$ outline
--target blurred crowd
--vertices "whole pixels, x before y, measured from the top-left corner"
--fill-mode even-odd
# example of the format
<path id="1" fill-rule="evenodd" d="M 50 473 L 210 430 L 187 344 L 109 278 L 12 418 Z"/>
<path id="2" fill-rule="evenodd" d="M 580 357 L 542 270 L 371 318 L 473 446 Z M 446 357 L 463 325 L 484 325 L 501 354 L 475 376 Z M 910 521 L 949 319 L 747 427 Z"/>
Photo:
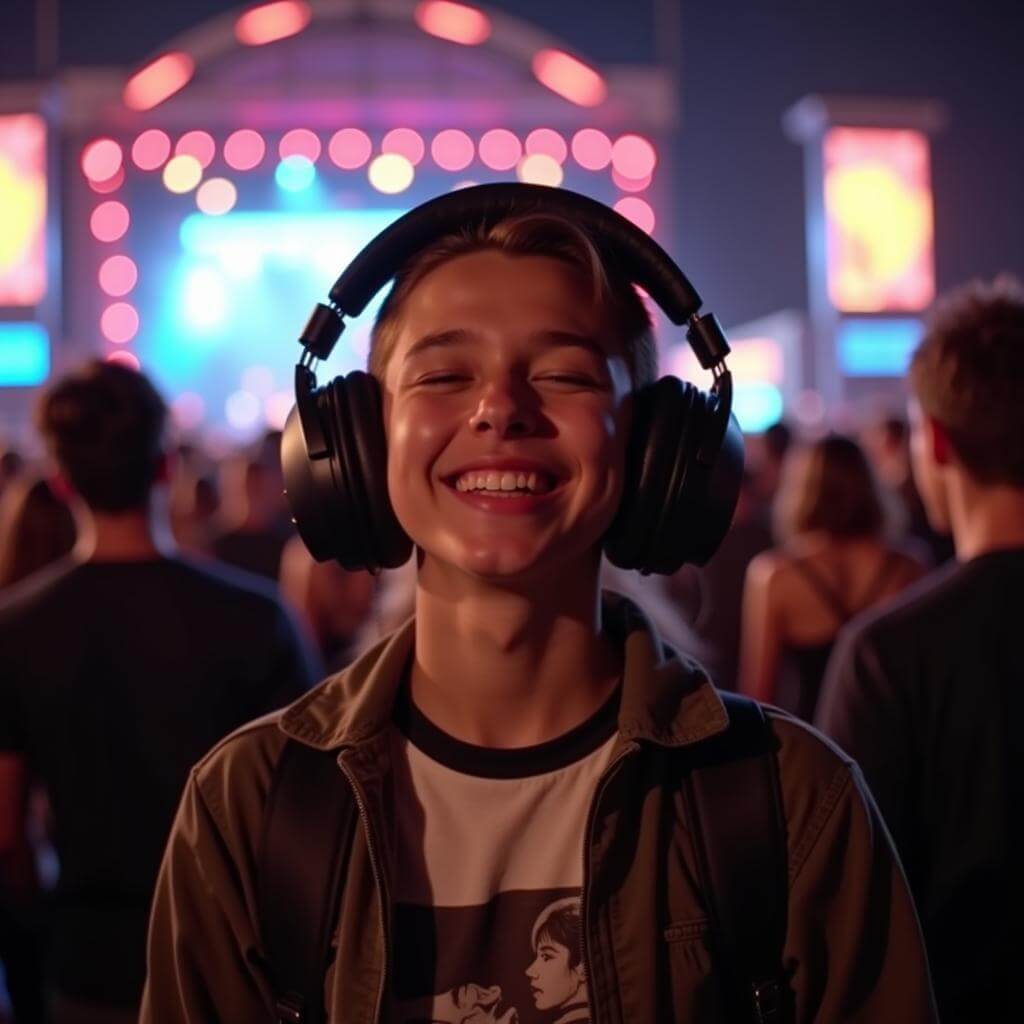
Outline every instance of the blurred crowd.
<path id="1" fill-rule="evenodd" d="M 80 956 L 81 923 L 104 915 L 106 955 L 121 942 L 142 941 L 146 893 L 189 763 L 223 733 L 299 694 L 325 673 L 340 669 L 412 614 L 415 594 L 414 565 L 375 576 L 314 561 L 293 529 L 283 494 L 278 435 L 272 432 L 225 457 L 213 458 L 198 442 L 167 444 L 166 408 L 143 376 L 110 364 L 93 364 L 47 393 L 38 422 L 48 456 L 38 461 L 9 448 L 0 455 L 0 607 L 17 606 L 19 618 L 0 620 L 0 654 L 6 670 L 18 661 L 16 638 L 54 648 L 51 675 L 64 687 L 37 707 L 19 693 L 21 726 L 0 730 L 4 745 L 25 755 L 0 760 L 0 818 L 9 824 L 0 838 L 0 958 L 17 1021 L 42 1020 L 44 991 L 55 984 L 65 1021 L 86 1020 L 79 1012 L 93 1002 L 132 1006 L 145 973 L 138 949 L 128 954 L 125 981 L 111 990 L 70 962 Z M 889 409 L 844 432 L 803 432 L 783 422 L 747 439 L 747 464 L 732 530 L 707 566 L 686 566 L 672 577 L 643 577 L 606 566 L 607 586 L 636 598 L 668 644 L 696 656 L 721 688 L 740 690 L 820 725 L 822 687 L 843 628 L 874 606 L 888 602 L 954 557 L 952 540 L 930 524 L 912 472 L 911 431 L 902 409 Z M 107 774 L 53 751 L 92 721 L 80 694 L 65 711 L 58 702 L 99 673 L 122 673 L 145 697 L 126 685 L 119 695 L 118 728 L 148 749 L 163 728 L 181 748 L 162 759 L 120 753 Z M 145 868 L 132 885 L 90 874 L 89 856 L 71 848 L 105 826 L 106 842 L 128 844 L 132 829 L 153 832 L 135 854 Z M 140 814 L 132 799 L 99 795 L 95 787 L 123 788 L 119 766 L 154 773 L 153 814 Z M 103 627 L 100 613 L 119 622 L 109 643 L 128 652 L 82 668 L 67 652 L 84 649 Z M 125 577 L 116 598 L 110 577 L 90 584 L 82 565 L 162 565 L 160 578 Z M 215 663 L 207 689 L 188 696 L 185 709 L 153 693 Z M 122 478 L 141 473 L 138 494 L 103 493 L 104 458 Z M 45 658 L 35 649 L 24 675 L 44 691 Z M 141 510 L 128 532 L 112 531 L 128 509 Z M 241 653 L 258 634 L 268 645 L 255 659 Z M 200 716 L 215 724 L 193 741 L 185 739 Z M 107 919 L 131 904 L 122 933 Z M 101 391 L 97 413 L 83 396 L 90 387 Z M 117 407 L 124 422 L 96 428 Z M 89 821 L 75 821 L 82 800 L 90 807 Z M 121 901 L 109 914 L 97 901 Z M 81 439 L 95 430 L 94 448 Z"/>

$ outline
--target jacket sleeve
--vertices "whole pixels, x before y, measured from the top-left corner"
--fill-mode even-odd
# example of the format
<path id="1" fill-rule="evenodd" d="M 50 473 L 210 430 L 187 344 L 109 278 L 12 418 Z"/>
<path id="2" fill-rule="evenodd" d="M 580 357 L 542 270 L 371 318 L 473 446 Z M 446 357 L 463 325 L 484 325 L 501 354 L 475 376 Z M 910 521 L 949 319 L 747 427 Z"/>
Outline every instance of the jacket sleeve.
<path id="1" fill-rule="evenodd" d="M 920 926 L 908 887 L 887 831 L 855 764 L 841 762 L 815 814 L 814 828 L 805 835 L 790 858 L 791 883 L 786 963 L 792 969 L 798 1021 L 819 1024 L 844 1024 L 895 1021 L 905 1024 L 928 1024 L 938 1020 Z"/>
<path id="2" fill-rule="evenodd" d="M 164 855 L 152 906 L 147 951 L 148 971 L 139 1024 L 215 1024 L 219 1022 L 256 1022 L 273 1020 L 273 1003 L 261 963 L 251 910 L 224 837 L 202 794 L 194 770 L 188 781 Z"/>

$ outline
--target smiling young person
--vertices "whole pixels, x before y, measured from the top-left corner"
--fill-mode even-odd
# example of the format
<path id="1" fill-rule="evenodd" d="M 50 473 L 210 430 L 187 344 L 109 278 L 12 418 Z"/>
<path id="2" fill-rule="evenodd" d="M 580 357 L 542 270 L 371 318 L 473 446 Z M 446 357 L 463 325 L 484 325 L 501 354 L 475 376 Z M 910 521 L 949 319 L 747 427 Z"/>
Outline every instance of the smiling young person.
<path id="1" fill-rule="evenodd" d="M 418 573 L 414 619 L 303 700 L 234 734 L 196 766 L 171 836 L 154 904 L 144 1022 L 319 1018 L 279 995 L 260 892 L 268 803 L 287 744 L 326 751 L 357 808 L 322 978 L 323 1016 L 330 1021 L 550 1021 L 714 1021 L 730 1019 L 736 999 L 714 933 L 679 766 L 730 727 L 723 701 L 695 661 L 665 648 L 639 607 L 599 590 L 602 549 L 626 550 L 611 540 L 649 475 L 677 475 L 665 445 L 697 445 L 693 416 L 712 416 L 685 388 L 680 410 L 649 412 L 657 365 L 649 317 L 613 247 L 572 216 L 560 192 L 512 186 L 522 202 L 453 231 L 434 227 L 404 255 L 374 332 L 367 379 L 337 381 L 311 396 L 302 392 L 284 444 L 285 473 L 300 529 L 315 554 L 352 562 L 353 534 L 377 543 L 364 565 L 396 564 L 414 550 Z M 916 916 L 884 828 L 853 764 L 801 725 L 774 712 L 770 717 L 786 836 L 788 926 L 780 956 L 794 997 L 792 1018 L 800 1021 L 933 1020 L 930 986 Z M 660 416 L 670 427 L 637 472 L 635 441 Z M 380 501 L 339 524 L 347 494 L 365 489 Z M 306 474 L 336 491 L 314 508 Z M 655 506 L 637 533 L 655 534 L 663 510 Z M 288 471 L 297 438 L 301 442 L 303 473 Z"/>

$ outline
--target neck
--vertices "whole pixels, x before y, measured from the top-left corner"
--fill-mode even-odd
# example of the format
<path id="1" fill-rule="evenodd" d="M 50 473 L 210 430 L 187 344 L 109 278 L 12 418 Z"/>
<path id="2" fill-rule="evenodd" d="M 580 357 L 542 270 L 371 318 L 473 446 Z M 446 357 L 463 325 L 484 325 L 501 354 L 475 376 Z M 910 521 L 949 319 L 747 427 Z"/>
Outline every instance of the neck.
<path id="1" fill-rule="evenodd" d="M 1007 485 L 980 486 L 964 478 L 959 486 L 950 490 L 950 520 L 957 559 L 964 562 L 994 550 L 1024 547 L 1024 489 Z"/>
<path id="2" fill-rule="evenodd" d="M 557 580 L 548 579 L 522 587 L 498 587 L 427 558 L 420 567 L 417 587 L 415 656 L 410 678 L 412 698 L 423 713 L 440 728 L 466 742 L 494 748 L 529 746 L 557 737 L 585 720 L 610 696 L 621 675 L 621 655 L 601 632 L 598 564 L 560 568 Z"/>
<path id="3" fill-rule="evenodd" d="M 155 509 L 147 508 L 114 514 L 98 512 L 80 504 L 74 512 L 79 536 L 73 553 L 78 560 L 88 562 L 120 562 L 149 560 L 172 553 L 175 548 L 168 529 Z"/>

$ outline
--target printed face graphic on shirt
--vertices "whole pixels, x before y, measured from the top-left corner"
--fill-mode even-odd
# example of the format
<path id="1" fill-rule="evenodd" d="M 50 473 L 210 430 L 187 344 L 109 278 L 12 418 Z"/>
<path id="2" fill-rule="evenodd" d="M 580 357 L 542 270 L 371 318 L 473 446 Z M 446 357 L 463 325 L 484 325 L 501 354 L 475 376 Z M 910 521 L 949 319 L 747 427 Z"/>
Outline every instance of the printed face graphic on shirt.
<path id="1" fill-rule="evenodd" d="M 581 956 L 581 937 L 578 899 L 571 897 L 556 901 L 544 909 L 534 925 L 532 939 L 535 958 L 526 971 L 535 1005 L 539 1009 L 587 1004 L 588 998 Z"/>

